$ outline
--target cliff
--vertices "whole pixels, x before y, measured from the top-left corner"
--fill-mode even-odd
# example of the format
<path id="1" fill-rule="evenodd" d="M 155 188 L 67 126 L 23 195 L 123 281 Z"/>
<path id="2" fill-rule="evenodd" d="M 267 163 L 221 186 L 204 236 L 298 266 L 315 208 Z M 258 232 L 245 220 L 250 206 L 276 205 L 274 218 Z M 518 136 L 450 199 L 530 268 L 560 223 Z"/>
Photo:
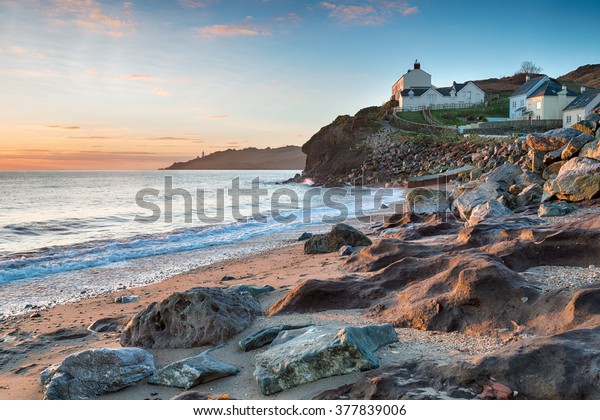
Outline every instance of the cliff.
<path id="1" fill-rule="evenodd" d="M 249 148 L 238 150 L 230 149 L 223 151 L 219 151 L 208 155 L 203 158 L 198 158 L 185 162 L 177 162 L 164 169 L 169 170 L 224 170 L 228 169 L 251 170 L 265 169 L 266 170 L 297 170 L 302 169 L 305 165 L 306 156 L 298 146 L 284 146 L 286 147 L 261 149 L 255 148 Z"/>
<path id="2" fill-rule="evenodd" d="M 303 178 L 308 178 L 319 184 L 338 184 L 341 176 L 354 173 L 356 168 L 360 167 L 368 154 L 368 149 L 363 146 L 363 142 L 371 135 L 381 129 L 380 125 L 373 121 L 380 109 L 379 107 L 370 107 L 362 110 L 352 117 L 347 115 L 339 116 L 330 124 L 322 128 L 306 143 L 302 146 L 302 150 L 307 156 L 305 168 L 303 174 Z"/>

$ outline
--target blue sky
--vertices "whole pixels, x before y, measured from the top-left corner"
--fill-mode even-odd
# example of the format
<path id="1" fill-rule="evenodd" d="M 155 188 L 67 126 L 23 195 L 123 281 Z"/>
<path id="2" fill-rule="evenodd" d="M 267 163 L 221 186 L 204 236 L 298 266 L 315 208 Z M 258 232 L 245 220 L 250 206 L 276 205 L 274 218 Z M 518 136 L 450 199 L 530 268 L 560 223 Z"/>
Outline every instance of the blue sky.
<path id="1" fill-rule="evenodd" d="M 285 0 L 146 0 L 142 1 L 74 0 L 0 0 L 0 94 L 3 102 L 0 117 L 0 169 L 155 168 L 199 154 L 232 147 L 300 145 L 339 114 L 353 114 L 362 107 L 381 104 L 389 98 L 391 86 L 418 58 L 436 85 L 513 74 L 523 60 L 533 61 L 554 78 L 585 64 L 600 62 L 593 31 L 600 18 L 600 1 L 507 1 L 499 2 L 428 0 L 289 1 Z"/>

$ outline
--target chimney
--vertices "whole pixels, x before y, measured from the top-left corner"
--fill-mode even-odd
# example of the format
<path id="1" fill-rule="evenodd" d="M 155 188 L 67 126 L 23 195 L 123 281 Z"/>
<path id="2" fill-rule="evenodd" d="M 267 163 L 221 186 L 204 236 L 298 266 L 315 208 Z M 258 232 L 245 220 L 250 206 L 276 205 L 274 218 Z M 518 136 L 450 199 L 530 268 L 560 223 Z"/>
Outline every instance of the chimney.
<path id="1" fill-rule="evenodd" d="M 420 64 L 418 60 L 415 60 L 414 67 L 415 71 L 417 69 L 420 69 Z"/>
<path id="2" fill-rule="evenodd" d="M 586 87 L 585 86 L 581 86 L 580 89 L 580 93 L 584 93 L 586 91 Z"/>
<path id="3" fill-rule="evenodd" d="M 525 81 L 526 82 L 530 81 L 530 75 L 528 74 L 526 74 Z"/>

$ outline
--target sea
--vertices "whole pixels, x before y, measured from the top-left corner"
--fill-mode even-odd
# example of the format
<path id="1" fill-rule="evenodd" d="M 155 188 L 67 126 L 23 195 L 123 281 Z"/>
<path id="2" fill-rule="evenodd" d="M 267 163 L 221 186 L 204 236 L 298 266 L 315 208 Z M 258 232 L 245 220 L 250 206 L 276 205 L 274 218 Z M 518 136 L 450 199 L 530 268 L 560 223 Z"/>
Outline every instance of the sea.
<path id="1" fill-rule="evenodd" d="M 238 257 L 277 249 L 295 242 L 302 232 L 320 233 L 329 230 L 334 223 L 351 221 L 355 225 L 377 223 L 381 204 L 390 205 L 404 200 L 404 191 L 395 189 L 379 190 L 359 187 L 325 188 L 311 186 L 309 180 L 305 184 L 283 183 L 299 171 L 0 171 L 0 318 L 94 296 L 110 291 L 123 290 L 159 281 L 188 270 Z"/>

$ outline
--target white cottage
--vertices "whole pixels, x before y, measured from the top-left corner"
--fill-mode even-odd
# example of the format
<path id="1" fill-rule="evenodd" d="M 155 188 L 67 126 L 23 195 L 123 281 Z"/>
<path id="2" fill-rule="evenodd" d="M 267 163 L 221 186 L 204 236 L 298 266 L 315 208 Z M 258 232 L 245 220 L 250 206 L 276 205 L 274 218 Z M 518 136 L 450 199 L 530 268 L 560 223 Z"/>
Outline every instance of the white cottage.
<path id="1" fill-rule="evenodd" d="M 557 81 L 546 76 L 541 76 L 533 79 L 526 78 L 526 82 L 510 96 L 509 107 L 509 113 L 510 119 L 523 120 L 560 120 L 563 116 L 562 110 L 573 101 L 577 95 L 576 93 L 561 84 Z"/>
<path id="2" fill-rule="evenodd" d="M 563 127 L 569 127 L 586 118 L 592 111 L 600 106 L 600 89 L 585 90 L 585 88 L 582 88 L 582 93 L 563 109 Z"/>
<path id="3" fill-rule="evenodd" d="M 392 99 L 396 99 L 399 103 L 398 110 L 415 111 L 425 109 L 436 109 L 464 107 L 484 103 L 485 93 L 472 82 L 460 83 L 453 82 L 453 86 L 437 88 L 431 84 L 431 75 L 420 68 L 420 63 L 415 61 L 413 69 L 409 69 L 392 87 Z"/>

